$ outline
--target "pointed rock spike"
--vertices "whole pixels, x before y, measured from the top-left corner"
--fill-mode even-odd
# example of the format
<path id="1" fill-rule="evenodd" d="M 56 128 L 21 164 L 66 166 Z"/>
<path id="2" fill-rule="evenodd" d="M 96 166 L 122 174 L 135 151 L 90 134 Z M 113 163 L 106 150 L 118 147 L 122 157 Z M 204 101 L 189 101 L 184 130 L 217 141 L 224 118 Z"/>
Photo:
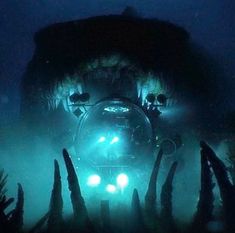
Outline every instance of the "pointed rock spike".
<path id="1" fill-rule="evenodd" d="M 102 232 L 107 233 L 108 233 L 112 232 L 111 227 L 110 216 L 110 212 L 109 201 L 108 200 L 104 200 L 102 201 L 101 202 L 101 210 L 100 208 L 101 214 L 102 228 Z"/>
<path id="2" fill-rule="evenodd" d="M 131 207 L 131 222 L 130 220 L 131 227 L 130 225 L 131 232 L 136 233 L 142 233 L 147 232 L 147 230 L 144 223 L 141 206 L 140 204 L 139 195 L 137 189 L 134 189 L 133 191 Z"/>
<path id="3" fill-rule="evenodd" d="M 203 154 L 201 150 L 201 186 L 198 204 L 197 207 L 197 211 L 194 217 L 191 227 L 190 232 L 202 232 L 206 231 L 207 226 L 208 222 L 212 220 L 213 206 L 214 197 L 213 192 L 214 185 L 212 179 L 212 174 L 208 162 L 207 158 L 204 153 Z"/>
<path id="4" fill-rule="evenodd" d="M 71 159 L 66 149 L 63 149 L 63 155 L 68 175 L 67 180 L 68 178 L 69 189 L 71 194 L 70 195 L 73 208 L 74 220 L 75 229 L 76 228 L 80 229 L 78 230 L 83 230 L 86 228 L 92 228 L 91 223 L 89 219 L 87 211 L 83 197 L 82 197 L 79 183 L 73 164 Z"/>
<path id="5" fill-rule="evenodd" d="M 235 232 L 235 224 L 234 220 L 235 212 L 235 189 L 228 177 L 227 169 L 224 163 L 218 158 L 213 150 L 203 141 L 200 143 L 201 149 L 201 153 L 205 156 L 206 156 L 214 172 L 220 191 L 221 198 L 223 202 L 223 209 L 226 226 L 226 231 L 229 232 Z"/>
<path id="6" fill-rule="evenodd" d="M 155 214 L 156 208 L 157 190 L 156 191 L 157 185 L 157 180 L 159 171 L 162 158 L 163 154 L 163 150 L 161 148 L 159 151 L 156 159 L 154 165 L 151 175 L 147 191 L 145 197 L 145 207 L 147 212 L 153 214 Z"/>
<path id="7" fill-rule="evenodd" d="M 50 205 L 49 214 L 47 225 L 47 228 L 49 232 L 54 232 L 56 233 L 61 231 L 62 224 L 63 220 L 62 214 L 63 208 L 62 189 L 61 179 L 60 172 L 59 164 L 58 164 L 57 160 L 54 160 L 54 180 L 53 189 L 51 195 Z"/>
<path id="8" fill-rule="evenodd" d="M 23 226 L 23 217 L 24 209 L 23 211 L 24 205 L 24 192 L 22 187 L 20 183 L 18 183 L 18 190 L 17 201 L 16 206 L 13 212 L 12 213 L 11 217 L 9 221 L 10 221 L 10 227 L 13 232 L 20 232 Z"/>
<path id="9" fill-rule="evenodd" d="M 174 176 L 176 171 L 177 165 L 179 163 L 175 162 L 174 162 L 171 167 L 169 171 L 165 182 L 162 187 L 161 195 L 160 200 L 161 198 L 161 207 L 162 205 L 161 212 L 161 221 L 164 232 L 169 233 L 173 232 L 177 232 L 176 226 L 173 218 L 172 209 L 172 192 L 173 188 L 172 185 Z"/>

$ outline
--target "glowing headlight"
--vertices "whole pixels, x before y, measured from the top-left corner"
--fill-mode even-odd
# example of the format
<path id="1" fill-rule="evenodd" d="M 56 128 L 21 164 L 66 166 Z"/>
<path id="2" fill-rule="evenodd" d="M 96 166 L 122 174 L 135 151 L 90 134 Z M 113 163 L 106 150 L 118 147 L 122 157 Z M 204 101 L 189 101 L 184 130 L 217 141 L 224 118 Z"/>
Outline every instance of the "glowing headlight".
<path id="1" fill-rule="evenodd" d="M 103 136 L 98 139 L 98 143 L 101 143 L 105 141 L 107 139 Z"/>
<path id="2" fill-rule="evenodd" d="M 90 186 L 94 187 L 99 185 L 101 181 L 101 177 L 98 175 L 92 175 L 88 177 L 87 185 Z"/>
<path id="3" fill-rule="evenodd" d="M 110 193 L 114 193 L 116 191 L 116 187 L 113 185 L 110 184 L 106 186 L 106 191 Z"/>
<path id="4" fill-rule="evenodd" d="M 127 175 L 123 173 L 121 175 L 120 173 L 117 177 L 117 185 L 121 187 L 122 188 L 126 187 L 128 184 L 129 180 Z"/>
<path id="5" fill-rule="evenodd" d="M 117 143 L 119 141 L 119 137 L 115 136 L 110 143 L 111 144 Z"/>

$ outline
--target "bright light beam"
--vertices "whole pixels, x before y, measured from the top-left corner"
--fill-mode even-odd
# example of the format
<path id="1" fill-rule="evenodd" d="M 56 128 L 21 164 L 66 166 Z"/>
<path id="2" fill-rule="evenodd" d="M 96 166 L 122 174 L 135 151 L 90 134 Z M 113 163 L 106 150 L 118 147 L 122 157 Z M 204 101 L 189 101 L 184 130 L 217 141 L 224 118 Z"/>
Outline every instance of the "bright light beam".
<path id="1" fill-rule="evenodd" d="M 111 144 L 117 143 L 119 141 L 119 137 L 115 136 L 110 143 Z"/>
<path id="2" fill-rule="evenodd" d="M 128 184 L 129 180 L 127 175 L 123 173 L 122 173 L 117 176 L 117 180 L 115 181 L 117 181 L 117 185 L 122 188 L 126 187 Z"/>
<path id="3" fill-rule="evenodd" d="M 116 187 L 113 185 L 110 184 L 106 186 L 106 191 L 110 193 L 115 193 L 116 191 Z"/>
<path id="4" fill-rule="evenodd" d="M 107 139 L 103 136 L 99 138 L 98 143 L 101 143 L 105 141 Z"/>
<path id="5" fill-rule="evenodd" d="M 101 179 L 100 176 L 95 174 L 96 175 L 92 175 L 88 177 L 87 185 L 93 187 L 97 186 L 101 183 Z"/>

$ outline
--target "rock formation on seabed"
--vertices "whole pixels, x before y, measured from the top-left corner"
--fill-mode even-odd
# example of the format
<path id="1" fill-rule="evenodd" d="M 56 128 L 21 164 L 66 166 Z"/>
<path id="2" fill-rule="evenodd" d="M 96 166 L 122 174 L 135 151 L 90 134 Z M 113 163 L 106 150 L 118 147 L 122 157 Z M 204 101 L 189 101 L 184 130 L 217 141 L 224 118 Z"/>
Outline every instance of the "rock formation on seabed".
<path id="1" fill-rule="evenodd" d="M 112 218 L 112 211 L 109 206 L 109 201 L 101 201 L 100 223 L 93 222 L 90 217 L 83 197 L 78 178 L 71 159 L 67 151 L 63 149 L 63 156 L 67 171 L 67 177 L 73 211 L 72 219 L 64 220 L 63 211 L 62 183 L 61 182 L 60 168 L 58 162 L 54 160 L 54 180 L 48 212 L 28 231 L 24 231 L 23 226 L 24 200 L 24 194 L 22 186 L 18 183 L 18 195 L 14 210 L 8 210 L 15 199 L 6 197 L 6 190 L 7 176 L 2 169 L 0 173 L 0 232 L 3 233 L 37 233 L 69 233 L 73 232 L 80 233 L 109 233 L 115 232 L 130 233 L 168 233 L 179 232 L 192 233 L 197 232 L 208 233 L 213 232 L 230 233 L 235 232 L 235 189 L 228 176 L 227 169 L 222 161 L 218 158 L 213 150 L 205 142 L 201 142 L 201 185 L 197 207 L 196 211 L 192 220 L 183 230 L 179 222 L 176 222 L 172 213 L 172 193 L 174 186 L 174 177 L 177 172 L 177 162 L 173 163 L 168 173 L 160 194 L 160 203 L 157 203 L 157 188 L 158 177 L 162 156 L 162 150 L 160 150 L 157 157 L 150 176 L 149 185 L 145 197 L 145 204 L 143 207 L 139 198 L 138 190 L 134 188 L 132 198 L 130 201 L 130 211 L 124 212 L 129 220 L 127 225 L 122 226 L 118 229 L 115 228 L 115 218 Z M 220 192 L 222 203 L 222 213 L 219 219 L 213 213 L 214 203 L 213 189 L 215 185 L 211 179 L 214 175 Z M 219 228 L 212 227 L 214 222 L 221 223 Z"/>

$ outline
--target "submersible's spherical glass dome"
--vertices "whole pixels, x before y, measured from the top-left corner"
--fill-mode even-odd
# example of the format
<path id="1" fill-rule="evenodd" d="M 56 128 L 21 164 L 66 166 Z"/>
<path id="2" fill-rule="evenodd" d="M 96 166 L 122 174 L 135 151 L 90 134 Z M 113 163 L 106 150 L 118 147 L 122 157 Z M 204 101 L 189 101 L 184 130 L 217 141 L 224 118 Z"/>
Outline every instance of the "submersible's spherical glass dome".
<path id="1" fill-rule="evenodd" d="M 152 129 L 149 120 L 140 107 L 127 100 L 117 99 L 111 99 L 102 101 L 91 107 L 83 117 L 78 128 L 75 143 L 76 150 L 81 159 L 86 160 L 94 164 L 111 163 L 119 162 L 123 163 L 137 159 L 142 156 L 148 156 L 151 149 L 151 145 Z"/>

